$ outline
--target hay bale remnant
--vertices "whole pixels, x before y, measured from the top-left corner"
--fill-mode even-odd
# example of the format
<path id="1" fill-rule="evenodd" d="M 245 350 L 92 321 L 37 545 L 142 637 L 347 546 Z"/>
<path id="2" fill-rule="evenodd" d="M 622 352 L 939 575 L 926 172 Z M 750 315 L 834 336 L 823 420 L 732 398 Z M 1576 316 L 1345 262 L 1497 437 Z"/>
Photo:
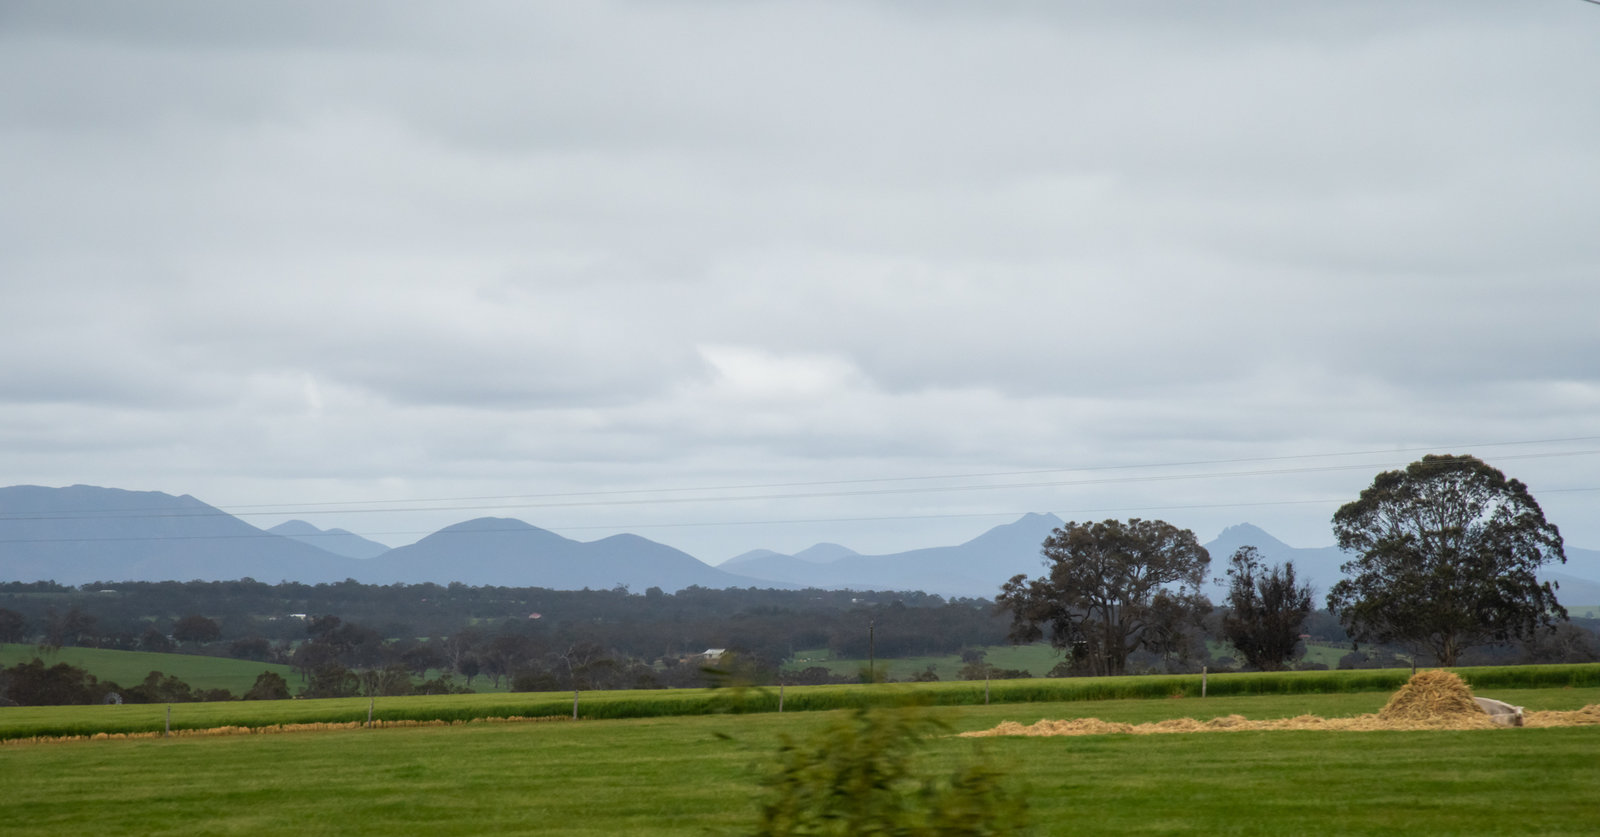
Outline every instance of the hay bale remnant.
<path id="1" fill-rule="evenodd" d="M 1394 723 L 1427 725 L 1481 719 L 1488 722 L 1488 713 L 1476 703 L 1469 687 L 1454 673 L 1441 670 L 1420 671 L 1395 693 L 1377 715 L 1380 720 Z"/>
<path id="2" fill-rule="evenodd" d="M 960 733 L 961 737 L 1143 734 L 1267 730 L 1378 731 L 1488 729 L 1507 726 L 1583 726 L 1600 725 L 1600 704 L 1592 704 L 1576 711 L 1543 711 L 1524 713 L 1522 708 L 1489 698 L 1476 698 L 1458 675 L 1440 669 L 1416 673 L 1378 713 L 1340 718 L 1323 718 L 1307 715 L 1283 719 L 1249 720 L 1235 714 L 1206 721 L 1180 719 L 1138 724 L 1117 723 L 1088 718 L 1055 721 L 1042 720 L 1030 726 L 1008 721 L 992 729 Z"/>

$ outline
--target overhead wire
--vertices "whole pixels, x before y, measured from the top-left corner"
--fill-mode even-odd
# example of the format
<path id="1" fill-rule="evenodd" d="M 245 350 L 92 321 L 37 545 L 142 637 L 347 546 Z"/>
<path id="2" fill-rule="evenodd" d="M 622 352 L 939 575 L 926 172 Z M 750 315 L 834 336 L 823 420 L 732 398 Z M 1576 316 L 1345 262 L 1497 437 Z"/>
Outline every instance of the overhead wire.
<path id="1" fill-rule="evenodd" d="M 904 486 L 859 490 L 683 497 L 622 498 L 629 495 L 801 487 L 841 486 L 1064 473 L 1113 471 L 1361 456 L 1405 454 L 1420 450 L 1437 450 L 1443 446 L 1176 462 L 940 475 L 659 489 L 636 489 L 381 502 L 444 502 L 452 500 L 514 500 L 523 502 L 482 505 L 414 506 L 399 508 L 322 508 L 338 502 L 304 504 L 293 509 L 287 504 L 260 504 L 238 507 L 232 512 L 214 508 L 184 512 L 125 509 L 77 511 L 69 514 L 0 513 L 0 522 L 161 518 L 462 511 L 737 502 L 1030 489 L 1313 473 L 1382 468 L 1384 464 L 1364 463 L 1176 474 L 1152 474 L 1086 479 L 937 486 Z M 568 531 L 660 528 L 715 527 L 950 518 L 1018 516 L 1023 512 L 987 512 L 741 521 L 640 523 L 636 524 L 563 526 Z M 1056 512 L 1063 515 L 1120 512 L 1334 503 L 1338 500 L 1292 500 L 1191 505 L 1122 506 Z M 185 535 L 94 538 L 30 538 L 0 539 L 0 543 L 187 539 L 277 536 L 264 532 L 238 535 Z M 1448 446 L 1459 450 L 1596 440 L 1600 437 L 1584 436 Z M 1600 454 L 1600 449 L 1503 454 L 1497 460 L 1566 457 Z M 1546 492 L 1600 491 L 1600 487 L 1547 488 Z M 369 532 L 373 536 L 430 534 L 426 532 Z M 524 502 L 539 499 L 560 499 L 566 502 Z M 243 511 L 272 508 L 276 511 Z"/>
<path id="2" fill-rule="evenodd" d="M 1473 449 L 1593 441 L 1600 440 L 1600 436 L 1578 436 L 1443 446 L 1406 447 L 1334 453 L 1294 454 L 1265 457 L 1248 457 L 1151 463 L 1079 466 L 1007 471 L 863 478 L 836 480 L 776 482 L 704 486 L 621 489 L 536 494 L 342 501 L 328 501 L 315 503 L 230 505 L 236 515 L 258 513 L 244 510 L 255 509 L 270 509 L 281 515 L 283 509 L 310 509 L 332 505 L 361 506 L 378 504 L 480 502 L 626 495 L 794 488 L 898 482 L 991 478 L 1045 474 L 1187 467 L 1376 455 L 1390 456 L 1449 447 L 1456 449 Z M 511 507 L 495 505 L 482 508 Z"/>
<path id="3" fill-rule="evenodd" d="M 400 508 L 304 508 L 272 511 L 226 511 L 214 508 L 181 512 L 143 509 L 79 510 L 66 514 L 0 513 L 0 521 L 27 521 L 134 518 L 235 517 L 258 516 L 460 511 L 652 505 L 810 499 L 1028 489 L 1283 475 L 1370 469 L 1384 464 L 1359 463 L 1289 468 L 1133 476 L 1035 482 L 881 488 L 877 489 L 791 493 L 616 499 L 621 494 L 649 493 L 648 488 L 619 492 L 576 492 L 563 494 L 517 495 L 494 499 L 521 500 L 544 498 L 609 497 L 613 499 L 574 499 L 563 502 L 510 502 L 482 505 L 411 506 Z M 1600 453 L 1600 449 L 1499 455 L 1498 460 L 1512 460 L 1590 455 Z M 1006 472 L 1012 475 L 1107 470 L 1156 466 L 1109 466 L 1097 468 L 1036 470 L 1027 472 Z M 870 480 L 754 485 L 749 488 L 789 485 L 843 485 L 893 481 L 897 477 Z M 1229 460 L 1229 462 L 1276 461 L 1298 458 L 1322 458 L 1341 454 L 1318 454 L 1292 457 L 1271 457 Z M 1373 451 L 1344 455 L 1370 455 Z"/>

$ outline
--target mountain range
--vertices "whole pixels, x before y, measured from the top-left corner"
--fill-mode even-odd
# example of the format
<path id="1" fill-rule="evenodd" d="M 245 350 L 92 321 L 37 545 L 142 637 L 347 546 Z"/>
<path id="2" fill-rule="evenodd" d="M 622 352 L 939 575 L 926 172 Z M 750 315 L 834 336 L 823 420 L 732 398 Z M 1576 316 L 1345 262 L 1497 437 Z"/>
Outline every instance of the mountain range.
<path id="1" fill-rule="evenodd" d="M 20 486 L 0 488 L 0 582 L 49 580 L 72 585 L 129 580 L 224 580 L 248 577 L 267 582 L 333 583 L 349 579 L 372 584 L 421 583 L 608 589 L 621 585 L 637 592 L 655 586 L 671 592 L 688 587 L 809 587 L 868 590 L 920 590 L 952 597 L 992 597 L 1013 574 L 1041 574 L 1040 543 L 1064 522 L 1052 514 L 1028 514 L 960 544 L 867 556 L 839 544 L 821 543 L 792 555 L 757 549 L 712 566 L 680 550 L 628 533 L 582 543 L 515 519 L 481 518 L 448 526 L 408 546 L 391 548 L 341 529 L 322 529 L 298 519 L 263 530 L 193 497 L 80 485 L 63 488 Z M 1320 597 L 1341 575 L 1339 567 L 1349 558 L 1334 547 L 1294 548 L 1249 523 L 1229 527 L 1205 545 L 1212 557 L 1211 575 L 1222 576 L 1229 556 L 1241 545 L 1254 545 L 1271 563 L 1294 561 L 1299 578 L 1310 581 Z M 1600 605 L 1600 552 L 1568 546 L 1568 564 L 1542 575 L 1559 583 L 1562 602 Z M 1223 587 L 1214 583 L 1208 591 L 1217 600 Z"/>

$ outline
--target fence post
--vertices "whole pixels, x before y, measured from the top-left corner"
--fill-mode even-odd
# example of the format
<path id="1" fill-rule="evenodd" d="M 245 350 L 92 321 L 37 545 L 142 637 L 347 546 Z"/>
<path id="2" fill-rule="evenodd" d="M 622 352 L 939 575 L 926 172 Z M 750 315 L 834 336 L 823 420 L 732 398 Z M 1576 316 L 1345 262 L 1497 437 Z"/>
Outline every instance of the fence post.
<path id="1" fill-rule="evenodd" d="M 1208 678 L 1208 668 L 1204 665 L 1202 668 L 1202 692 L 1201 697 L 1205 698 L 1207 694 Z"/>
<path id="2" fill-rule="evenodd" d="M 366 724 L 369 729 L 372 725 L 373 721 L 373 714 L 375 703 L 375 696 L 369 696 L 369 710 Z"/>
<path id="3" fill-rule="evenodd" d="M 986 669 L 985 674 L 985 706 L 989 705 L 990 701 L 990 674 Z"/>
<path id="4" fill-rule="evenodd" d="M 578 713 L 579 711 L 579 690 L 575 689 L 574 692 L 574 697 L 572 719 L 577 721 L 579 717 Z"/>
<path id="5" fill-rule="evenodd" d="M 784 683 L 780 680 L 780 687 L 778 708 L 778 712 L 782 714 L 784 707 Z"/>
<path id="6" fill-rule="evenodd" d="M 170 727 L 172 708 L 170 704 L 166 708 L 166 716 L 164 733 L 164 737 L 170 737 Z"/>

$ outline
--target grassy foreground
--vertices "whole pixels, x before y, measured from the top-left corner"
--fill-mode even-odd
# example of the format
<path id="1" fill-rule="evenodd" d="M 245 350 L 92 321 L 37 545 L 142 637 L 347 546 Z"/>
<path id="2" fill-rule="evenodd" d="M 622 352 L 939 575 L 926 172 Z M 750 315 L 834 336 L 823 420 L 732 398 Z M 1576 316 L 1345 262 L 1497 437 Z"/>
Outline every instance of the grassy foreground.
<path id="1" fill-rule="evenodd" d="M 814 712 L 366 730 L 292 734 L 9 744 L 0 746 L 0 819 L 9 835 L 452 834 L 667 835 L 737 834 L 752 823 L 761 791 L 756 780 L 784 734 L 804 738 L 834 714 Z M 940 773 L 976 757 L 1002 767 L 1027 797 L 1038 834 L 1592 834 L 1600 795 L 1600 727 L 1449 732 L 1259 732 L 1070 738 L 934 739 L 918 757 L 919 768 Z M 1005 720 L 1090 716 L 1132 722 L 1238 713 L 1250 717 L 1283 717 L 1308 712 L 1330 716 L 1376 711 L 1388 696 L 1376 692 L 932 708 L 955 731 L 985 729 Z M 1573 708 L 1600 701 L 1600 688 L 1503 690 L 1494 695 L 1535 708 Z"/>

